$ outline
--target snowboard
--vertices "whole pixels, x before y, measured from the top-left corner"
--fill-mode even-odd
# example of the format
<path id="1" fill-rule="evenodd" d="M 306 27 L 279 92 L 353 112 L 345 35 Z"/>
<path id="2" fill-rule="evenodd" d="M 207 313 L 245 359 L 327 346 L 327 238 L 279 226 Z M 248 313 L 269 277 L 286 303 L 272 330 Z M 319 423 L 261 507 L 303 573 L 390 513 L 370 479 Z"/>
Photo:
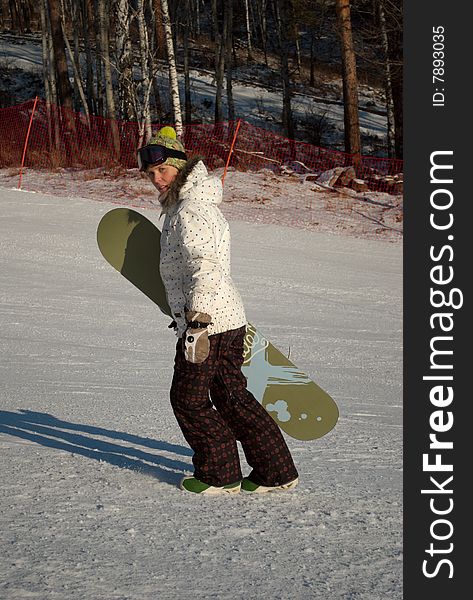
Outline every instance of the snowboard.
<path id="1" fill-rule="evenodd" d="M 338 420 L 339 412 L 334 400 L 272 344 L 264 336 L 254 325 L 248 323 L 245 338 L 243 372 L 247 380 L 247 388 L 265 408 L 285 433 L 298 440 L 311 440 L 319 438 L 331 431 Z M 102 217 L 97 230 L 97 244 L 105 260 L 157 305 L 165 315 L 172 316 L 159 270 L 160 252 L 160 230 L 142 214 L 129 208 L 117 208 L 108 212 Z"/>

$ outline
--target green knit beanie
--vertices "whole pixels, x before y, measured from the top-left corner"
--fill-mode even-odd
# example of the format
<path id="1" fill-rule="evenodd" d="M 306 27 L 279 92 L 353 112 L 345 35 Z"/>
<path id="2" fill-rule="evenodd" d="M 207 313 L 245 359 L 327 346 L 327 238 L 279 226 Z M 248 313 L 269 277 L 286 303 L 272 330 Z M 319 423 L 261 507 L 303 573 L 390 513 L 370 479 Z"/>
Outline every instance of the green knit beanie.
<path id="1" fill-rule="evenodd" d="M 177 134 L 173 127 L 165 126 L 155 133 L 149 141 L 148 145 L 159 145 L 182 152 L 185 152 L 184 146 L 177 138 Z M 186 164 L 186 160 L 172 157 L 168 157 L 163 164 L 173 166 L 180 171 L 183 169 Z"/>

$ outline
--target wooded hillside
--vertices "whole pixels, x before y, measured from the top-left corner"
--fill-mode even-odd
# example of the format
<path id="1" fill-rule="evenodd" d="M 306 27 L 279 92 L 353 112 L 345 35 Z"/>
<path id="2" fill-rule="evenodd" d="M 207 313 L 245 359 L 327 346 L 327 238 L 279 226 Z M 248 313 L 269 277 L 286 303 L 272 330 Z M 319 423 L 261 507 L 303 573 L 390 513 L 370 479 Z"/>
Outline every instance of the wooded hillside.
<path id="1" fill-rule="evenodd" d="M 295 92 L 303 90 L 319 95 L 325 94 L 324 82 L 333 77 L 342 77 L 345 118 L 345 150 L 352 154 L 360 153 L 360 135 L 358 121 L 358 92 L 360 81 L 383 89 L 388 128 L 385 155 L 402 159 L 402 2 L 390 0 L 169 0 L 1 0 L 0 25 L 4 31 L 18 34 L 37 33 L 42 41 L 44 96 L 47 102 L 111 119 L 138 121 L 144 138 L 150 135 L 152 122 L 173 122 L 179 131 L 183 124 L 198 121 L 190 89 L 190 69 L 201 69 L 213 73 L 215 88 L 212 108 L 214 122 L 235 119 L 233 84 L 236 79 L 260 82 L 280 90 L 282 100 L 281 131 L 291 139 L 301 137 L 291 109 Z M 170 94 L 165 97 L 157 83 L 157 74 L 168 74 Z"/>

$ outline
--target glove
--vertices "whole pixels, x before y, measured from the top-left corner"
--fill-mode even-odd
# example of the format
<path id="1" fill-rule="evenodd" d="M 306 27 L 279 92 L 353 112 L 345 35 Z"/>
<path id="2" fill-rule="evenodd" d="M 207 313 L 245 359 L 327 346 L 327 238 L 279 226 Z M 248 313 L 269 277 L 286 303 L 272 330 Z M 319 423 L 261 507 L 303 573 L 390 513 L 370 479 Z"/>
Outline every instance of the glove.
<path id="1" fill-rule="evenodd" d="M 173 314 L 174 320 L 169 324 L 168 328 L 173 329 L 177 337 L 181 338 L 187 328 L 187 324 L 186 319 L 182 317 L 180 313 Z"/>
<path id="2" fill-rule="evenodd" d="M 186 360 L 189 362 L 198 364 L 204 362 L 208 357 L 210 349 L 210 344 L 207 327 L 211 324 L 211 318 L 208 314 L 193 311 L 189 311 L 185 313 L 187 328 L 184 335 L 184 352 Z"/>

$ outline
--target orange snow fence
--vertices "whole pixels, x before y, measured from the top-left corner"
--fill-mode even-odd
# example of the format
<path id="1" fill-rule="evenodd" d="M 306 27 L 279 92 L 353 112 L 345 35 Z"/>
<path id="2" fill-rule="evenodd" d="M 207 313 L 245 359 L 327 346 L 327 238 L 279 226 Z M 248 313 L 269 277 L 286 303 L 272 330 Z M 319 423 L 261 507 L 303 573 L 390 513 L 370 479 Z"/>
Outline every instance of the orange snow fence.
<path id="1" fill-rule="evenodd" d="M 223 171 L 219 174 L 224 179 L 228 172 L 255 172 L 267 177 L 292 177 L 312 186 L 312 191 L 325 192 L 348 199 L 343 205 L 345 212 L 351 199 L 366 193 L 382 193 L 397 197 L 396 205 L 401 208 L 392 230 L 402 233 L 402 221 L 403 161 L 394 159 L 365 156 L 357 157 L 344 153 L 285 138 L 272 132 L 240 120 L 215 124 L 197 124 L 185 125 L 182 140 L 189 156 L 203 156 L 209 169 Z M 0 168 L 8 167 L 39 171 L 57 176 L 77 178 L 79 173 L 98 171 L 111 175 L 135 172 L 137 177 L 136 149 L 147 141 L 140 134 L 138 123 L 112 120 L 76 112 L 43 102 L 32 100 L 18 106 L 0 109 Z M 152 124 L 153 131 L 165 124 Z M 355 215 L 357 208 L 350 204 L 350 209 Z M 283 222 L 292 220 L 286 215 Z M 28 189 L 34 189 L 27 180 Z M 289 203 L 285 208 L 286 212 L 291 208 Z M 378 214 L 373 220 L 379 222 Z"/>
<path id="2" fill-rule="evenodd" d="M 136 167 L 136 150 L 140 142 L 137 122 L 112 121 L 99 117 L 87 117 L 83 114 L 38 101 L 31 128 L 25 166 L 39 169 L 112 167 L 120 165 L 128 169 Z M 333 168 L 353 165 L 355 161 L 351 155 L 288 139 L 240 120 L 241 125 L 229 165 L 241 171 L 256 171 L 265 168 L 276 173 L 290 169 L 296 172 L 318 174 Z M 185 126 L 182 140 L 189 155 L 203 155 L 210 169 L 226 166 L 238 122 L 225 122 L 216 124 L 198 124 Z M 0 167 L 21 165 L 24 144 L 35 102 L 33 100 L 18 106 L 0 109 Z M 394 176 L 402 172 L 402 160 L 362 156 L 357 169 L 358 178 L 362 179 L 366 174 Z M 114 134 L 118 136 L 118 145 L 114 140 Z M 162 125 L 155 124 L 153 131 Z"/>
<path id="3" fill-rule="evenodd" d="M 34 101 L 33 107 L 31 112 L 30 121 L 29 123 L 23 150 L 22 159 L 21 163 L 19 179 L 18 188 L 21 189 L 22 176 L 25 160 L 26 152 L 28 147 L 29 137 L 34 116 L 38 100 L 37 96 Z"/>

